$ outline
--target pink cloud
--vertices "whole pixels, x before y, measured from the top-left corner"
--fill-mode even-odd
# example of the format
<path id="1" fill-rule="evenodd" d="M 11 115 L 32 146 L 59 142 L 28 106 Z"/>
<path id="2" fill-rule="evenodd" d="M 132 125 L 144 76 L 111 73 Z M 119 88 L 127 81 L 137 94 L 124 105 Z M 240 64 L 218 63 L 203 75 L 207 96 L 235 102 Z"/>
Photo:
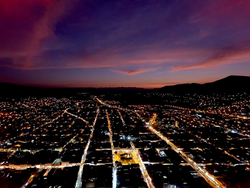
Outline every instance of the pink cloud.
<path id="1" fill-rule="evenodd" d="M 40 44 L 44 39 L 48 38 L 54 34 L 53 27 L 65 10 L 66 6 L 66 0 L 57 1 L 55 0 L 18 0 L 12 1 L 6 0 L 2 0 L 0 3 L 0 41 L 1 45 L 0 50 L 0 57 L 4 58 L 9 57 L 13 59 L 13 65 L 9 66 L 19 67 L 23 67 L 29 69 L 30 65 L 31 67 L 32 58 L 36 55 L 39 48 Z"/>
<path id="2" fill-rule="evenodd" d="M 139 69 L 141 70 L 137 69 L 139 70 L 112 70 L 110 71 L 124 74 L 129 75 L 135 75 L 140 74 L 146 72 L 153 71 L 157 69 Z"/>
<path id="3" fill-rule="evenodd" d="M 110 68 L 111 71 L 125 74 L 129 75 L 133 75 L 145 72 L 152 71 L 156 70 L 155 66 L 159 67 L 159 65 L 164 64 L 179 62 L 183 62 L 188 63 L 196 61 L 198 59 L 202 59 L 205 54 L 209 54 L 210 52 L 198 50 L 186 49 L 173 49 L 158 51 L 154 51 L 154 49 L 150 49 L 138 51 L 130 57 L 128 57 L 120 50 L 109 48 L 111 49 L 107 49 L 101 50 L 86 56 L 82 55 L 75 57 L 73 56 L 64 62 L 59 61 L 51 63 L 44 59 L 37 58 L 35 63 L 28 66 L 22 66 L 22 64 L 15 63 L 11 63 L 7 64 L 6 63 L 0 64 L 2 66 L 26 70 L 51 69 L 58 69 L 81 68 Z M 128 67 L 134 67 L 132 66 L 147 67 L 151 67 L 144 69 L 132 70 Z"/>
<path id="4" fill-rule="evenodd" d="M 246 23 L 246 16 L 250 14 L 249 10 L 250 8 L 250 1 L 248 0 L 224 0 L 220 1 L 210 1 L 210 3 L 205 6 L 204 6 L 198 10 L 197 11 L 190 21 L 191 23 L 202 22 L 212 27 L 217 26 L 221 26 L 220 24 L 225 21 L 230 23 L 231 24 L 227 26 L 231 26 L 240 25 L 243 23 Z M 223 27 L 220 28 L 223 29 Z"/>
<path id="5" fill-rule="evenodd" d="M 192 69 L 203 69 L 214 68 L 227 64 L 233 64 L 238 63 L 249 62 L 250 58 L 250 49 L 223 49 L 215 54 L 213 57 L 207 60 L 200 63 L 187 64 L 183 64 L 179 65 L 173 67 L 173 70 L 176 71 Z"/>
<path id="6" fill-rule="evenodd" d="M 142 45 L 138 47 L 132 43 L 127 46 L 100 50 L 90 55 L 85 56 L 77 53 L 77 57 L 71 57 L 65 62 L 54 63 L 48 62 L 46 58 L 41 60 L 38 58 L 34 61 L 38 54 L 42 42 L 54 35 L 54 26 L 65 12 L 69 5 L 67 0 L 17 0 L 13 1 L 7 0 L 0 0 L 0 58 L 11 58 L 13 61 L 1 61 L 0 65 L 14 68 L 27 70 L 42 69 L 56 69 L 79 68 L 94 68 L 107 67 L 131 75 L 140 73 L 147 70 L 132 70 L 124 71 L 126 67 L 130 67 L 134 65 L 151 66 L 170 63 L 183 63 L 172 68 L 176 70 L 218 67 L 218 65 L 242 62 L 248 57 L 247 52 L 229 52 L 228 55 L 217 56 L 203 60 L 213 54 L 212 50 L 197 50 L 197 47 L 182 48 L 177 45 L 184 41 L 173 42 L 172 49 L 164 48 L 163 43 L 168 43 L 166 38 L 146 47 Z M 208 25 L 210 29 L 205 29 L 200 32 L 200 36 L 191 40 L 199 40 L 207 37 L 212 33 L 217 31 L 215 26 L 230 20 L 230 24 L 224 24 L 228 27 L 236 28 L 239 25 L 245 26 L 242 22 L 247 23 L 246 16 L 250 14 L 250 0 L 229 0 L 225 1 L 212 1 L 196 11 L 194 16 L 190 19 L 190 23 L 199 25 L 202 21 L 206 27 Z M 127 29 L 130 20 L 119 24 L 123 25 L 115 32 L 124 37 L 130 34 L 134 34 L 136 30 L 131 29 Z M 131 56 L 127 56 L 127 49 L 135 49 Z M 191 2 L 190 6 L 194 6 Z M 115 37 L 111 35 L 112 39 Z"/>

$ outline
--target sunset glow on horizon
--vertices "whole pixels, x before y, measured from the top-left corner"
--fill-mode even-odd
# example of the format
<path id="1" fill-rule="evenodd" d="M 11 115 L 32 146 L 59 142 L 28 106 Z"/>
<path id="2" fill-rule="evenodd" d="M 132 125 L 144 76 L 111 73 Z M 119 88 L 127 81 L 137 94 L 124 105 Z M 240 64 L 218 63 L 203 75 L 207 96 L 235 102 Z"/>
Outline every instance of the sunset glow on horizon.
<path id="1" fill-rule="evenodd" d="M 200 83 L 211 82 L 230 75 L 241 75 L 250 76 L 250 0 L 226 0 L 216 1 L 210 0 L 206 1 L 152 0 L 146 1 L 140 0 L 122 1 L 108 0 L 74 0 L 70 1 L 64 0 L 18 0 L 14 1 L 2 0 L 0 6 L 0 82 L 12 83 L 32 86 L 51 87 L 131 87 L 154 88 L 185 83 Z"/>

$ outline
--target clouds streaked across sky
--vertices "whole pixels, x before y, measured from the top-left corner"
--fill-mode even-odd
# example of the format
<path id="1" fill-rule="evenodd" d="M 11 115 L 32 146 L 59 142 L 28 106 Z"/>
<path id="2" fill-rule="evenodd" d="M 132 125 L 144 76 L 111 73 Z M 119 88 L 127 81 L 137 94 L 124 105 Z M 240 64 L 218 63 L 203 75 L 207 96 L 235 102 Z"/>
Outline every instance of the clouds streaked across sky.
<path id="1" fill-rule="evenodd" d="M 159 87 L 170 84 L 190 82 L 202 82 L 211 81 L 231 74 L 244 75 L 250 76 L 250 0 L 209 0 L 205 1 L 195 0 L 191 1 L 173 0 L 83 0 L 19 0 L 13 1 L 1 0 L 0 8 L 0 81 L 37 86 L 76 87 L 114 87 L 118 86 L 141 87 Z"/>

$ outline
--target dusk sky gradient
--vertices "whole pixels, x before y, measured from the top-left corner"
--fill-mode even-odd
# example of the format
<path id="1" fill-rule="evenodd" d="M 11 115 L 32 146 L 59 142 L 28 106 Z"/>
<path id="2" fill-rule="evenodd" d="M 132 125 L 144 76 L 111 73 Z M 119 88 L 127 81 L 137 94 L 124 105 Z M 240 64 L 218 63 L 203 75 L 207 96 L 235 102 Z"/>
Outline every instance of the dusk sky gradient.
<path id="1" fill-rule="evenodd" d="M 181 83 L 194 82 L 202 83 L 216 80 L 231 75 L 241 75 L 250 76 L 250 0 L 244 0 L 116 0 L 0 0 L 0 82 L 4 82 L 36 86 L 59 87 L 137 87 L 152 88 Z"/>

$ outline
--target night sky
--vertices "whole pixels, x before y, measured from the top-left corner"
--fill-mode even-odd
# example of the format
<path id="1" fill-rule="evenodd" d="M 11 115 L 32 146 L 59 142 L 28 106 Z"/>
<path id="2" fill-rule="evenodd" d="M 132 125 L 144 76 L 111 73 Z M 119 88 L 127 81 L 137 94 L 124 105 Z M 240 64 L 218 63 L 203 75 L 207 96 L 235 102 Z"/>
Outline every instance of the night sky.
<path id="1" fill-rule="evenodd" d="M 245 0 L 0 0 L 0 81 L 4 82 L 36 86 L 60 87 L 139 87 L 152 88 L 175 84 L 190 82 L 202 83 L 212 81 L 231 75 L 250 75 L 250 0 Z"/>

